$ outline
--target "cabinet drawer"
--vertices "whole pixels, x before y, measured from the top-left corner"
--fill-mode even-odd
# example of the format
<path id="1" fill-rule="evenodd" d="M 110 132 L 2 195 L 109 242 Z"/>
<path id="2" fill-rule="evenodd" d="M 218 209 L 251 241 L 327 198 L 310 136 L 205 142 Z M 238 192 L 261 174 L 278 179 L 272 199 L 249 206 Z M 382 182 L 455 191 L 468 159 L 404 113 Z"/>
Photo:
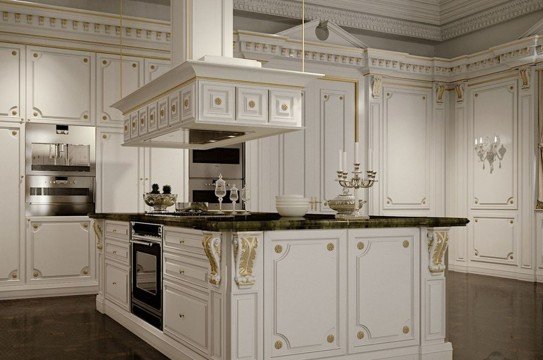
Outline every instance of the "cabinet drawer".
<path id="1" fill-rule="evenodd" d="M 268 91 L 265 89 L 245 87 L 236 87 L 237 109 L 237 121 L 241 122 L 260 123 L 267 123 L 268 119 Z"/>
<path id="2" fill-rule="evenodd" d="M 132 139 L 138 136 L 138 128 L 139 130 L 138 123 L 139 115 L 137 111 L 130 115 L 130 119 L 131 129 L 130 128 L 131 137 Z"/>
<path id="3" fill-rule="evenodd" d="M 106 238 L 105 247 L 105 253 L 106 259 L 116 260 L 121 262 L 128 266 L 129 264 L 129 248 L 128 244 L 124 245 L 124 244 L 118 242 L 114 242 Z"/>
<path id="4" fill-rule="evenodd" d="M 180 122 L 179 109 L 179 100 L 180 94 L 179 92 L 175 92 L 169 96 L 169 119 L 168 123 L 169 125 L 173 125 Z"/>
<path id="5" fill-rule="evenodd" d="M 124 121 L 124 126 L 123 130 L 124 134 L 124 141 L 126 141 L 130 140 L 131 135 L 130 124 L 130 119 L 128 116 Z"/>
<path id="6" fill-rule="evenodd" d="M 106 221 L 105 227 L 105 231 L 106 237 L 111 237 L 111 236 L 122 239 L 127 239 L 128 241 L 129 235 L 129 223 L 119 222 L 114 222 Z"/>
<path id="7" fill-rule="evenodd" d="M 181 103 L 182 107 L 181 114 L 181 121 L 186 121 L 195 118 L 195 107 L 194 103 L 195 97 L 195 84 L 191 84 L 181 89 Z"/>
<path id="8" fill-rule="evenodd" d="M 157 109 L 157 104 L 156 102 L 151 104 L 148 107 L 148 119 L 147 132 L 150 133 L 156 130 L 157 130 L 158 126 Z"/>
<path id="9" fill-rule="evenodd" d="M 138 115 L 139 113 L 139 130 L 138 134 L 141 136 L 147 133 L 148 123 L 148 112 L 147 107 L 144 108 L 139 110 Z"/>
<path id="10" fill-rule="evenodd" d="M 193 283 L 200 286 L 207 286 L 208 272 L 208 264 L 205 260 L 188 256 L 182 256 L 170 254 L 166 252 L 164 254 L 164 273 L 175 278 Z"/>
<path id="11" fill-rule="evenodd" d="M 166 281 L 164 284 L 164 333 L 176 339 L 187 342 L 198 349 L 203 352 L 207 352 L 208 346 L 208 295 L 207 293 L 194 290 L 187 287 L 182 290 L 174 285 Z"/>
<path id="12" fill-rule="evenodd" d="M 200 105 L 200 113 L 204 121 L 207 120 L 215 120 L 233 122 L 235 118 L 235 89 L 234 85 L 228 85 L 204 81 L 199 84 L 201 98 Z"/>
<path id="13" fill-rule="evenodd" d="M 128 311 L 129 311 L 129 269 L 106 260 L 105 265 L 106 278 L 105 295 L 106 299 L 114 302 Z"/>
<path id="14" fill-rule="evenodd" d="M 300 91 L 280 90 L 270 90 L 270 124 L 293 126 L 301 126 L 301 114 L 302 104 L 301 93 Z"/>
<path id="15" fill-rule="evenodd" d="M 160 129 L 165 127 L 168 126 L 169 118 L 169 114 L 168 97 L 164 97 L 160 99 L 159 98 L 157 106 L 158 116 L 158 128 Z"/>
<path id="16" fill-rule="evenodd" d="M 164 230 L 164 248 L 167 249 L 181 250 L 205 256 L 204 250 L 202 244 L 203 237 L 203 233 L 197 230 L 185 229 L 166 227 Z"/>

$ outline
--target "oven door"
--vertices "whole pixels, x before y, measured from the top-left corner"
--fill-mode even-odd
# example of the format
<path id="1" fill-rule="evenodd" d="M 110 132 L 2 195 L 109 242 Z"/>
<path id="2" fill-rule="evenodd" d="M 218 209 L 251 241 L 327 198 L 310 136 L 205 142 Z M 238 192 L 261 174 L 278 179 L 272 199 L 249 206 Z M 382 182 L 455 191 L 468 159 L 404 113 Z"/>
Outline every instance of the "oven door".
<path id="1" fill-rule="evenodd" d="M 138 302 L 144 304 L 153 309 L 160 312 L 162 309 L 162 293 L 161 244 L 157 242 L 138 240 L 131 240 L 132 254 L 132 298 Z"/>
<path id="2" fill-rule="evenodd" d="M 189 174 L 190 178 L 204 178 L 206 179 L 217 178 L 221 173 L 224 179 L 240 179 L 244 177 L 243 171 L 244 167 L 244 147 L 242 143 L 234 146 L 223 147 L 206 150 L 194 150 L 190 151 L 190 161 Z"/>

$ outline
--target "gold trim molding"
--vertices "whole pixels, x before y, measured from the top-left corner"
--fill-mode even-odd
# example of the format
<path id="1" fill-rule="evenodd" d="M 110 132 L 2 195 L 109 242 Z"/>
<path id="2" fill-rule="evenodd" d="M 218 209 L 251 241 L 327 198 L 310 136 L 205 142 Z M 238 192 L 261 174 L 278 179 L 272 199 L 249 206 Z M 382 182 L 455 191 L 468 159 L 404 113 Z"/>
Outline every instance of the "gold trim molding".
<path id="1" fill-rule="evenodd" d="M 260 240 L 261 235 L 253 234 L 247 234 L 239 233 L 234 235 L 233 244 L 235 267 L 235 281 L 239 288 L 247 288 L 252 287 L 255 283 L 255 278 L 253 274 Z"/>
<path id="2" fill-rule="evenodd" d="M 437 230 L 429 229 L 428 234 L 429 267 L 430 273 L 435 274 L 443 273 L 446 268 L 444 261 L 444 256 L 447 250 L 449 238 L 448 229 L 443 229 Z"/>
<path id="3" fill-rule="evenodd" d="M 222 242 L 220 233 L 205 233 L 202 242 L 204 249 L 206 255 L 209 261 L 210 267 L 210 274 L 209 283 L 213 285 L 220 286 L 221 280 L 221 259 L 222 251 L 221 246 Z"/>

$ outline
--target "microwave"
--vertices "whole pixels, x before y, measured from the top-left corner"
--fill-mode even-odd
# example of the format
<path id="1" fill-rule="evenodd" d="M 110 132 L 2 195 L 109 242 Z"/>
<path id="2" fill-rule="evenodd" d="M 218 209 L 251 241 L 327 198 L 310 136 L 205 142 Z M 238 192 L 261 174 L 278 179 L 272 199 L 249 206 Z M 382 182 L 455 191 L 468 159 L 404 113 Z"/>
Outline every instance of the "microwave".
<path id="1" fill-rule="evenodd" d="M 244 143 L 234 145 L 205 150 L 191 150 L 189 157 L 189 175 L 190 179 L 205 179 L 209 180 L 218 178 L 220 173 L 224 179 L 240 180 L 244 178 L 244 162 L 245 154 Z"/>

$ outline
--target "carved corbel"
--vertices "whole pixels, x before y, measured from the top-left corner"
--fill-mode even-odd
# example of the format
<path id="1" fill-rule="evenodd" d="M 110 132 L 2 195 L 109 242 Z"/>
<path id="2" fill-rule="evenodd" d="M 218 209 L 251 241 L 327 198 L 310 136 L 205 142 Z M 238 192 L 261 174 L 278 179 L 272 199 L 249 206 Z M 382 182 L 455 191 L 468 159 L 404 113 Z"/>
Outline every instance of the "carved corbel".
<path id="1" fill-rule="evenodd" d="M 242 233 L 234 235 L 233 244 L 235 267 L 235 281 L 239 288 L 247 288 L 253 286 L 255 283 L 255 278 L 253 275 L 254 268 L 257 255 L 257 251 L 259 244 L 259 237 L 255 234 L 245 234 Z"/>
<path id="2" fill-rule="evenodd" d="M 95 233 L 96 243 L 96 247 L 98 250 L 102 250 L 103 248 L 103 233 L 102 228 L 97 220 L 93 220 L 93 228 Z"/>
<path id="3" fill-rule="evenodd" d="M 521 85 L 522 89 L 529 89 L 531 84 L 530 83 L 530 69 L 529 67 L 519 68 L 519 74 L 521 81 Z"/>
<path id="4" fill-rule="evenodd" d="M 210 266 L 210 275 L 209 282 L 214 285 L 220 286 L 221 280 L 221 237 L 220 233 L 205 233 L 202 243 L 204 248 L 205 253 L 208 259 Z"/>
<path id="5" fill-rule="evenodd" d="M 435 274 L 443 273 L 446 268 L 444 261 L 444 256 L 448 247 L 449 236 L 448 233 L 448 229 L 441 230 L 429 230 L 428 235 L 429 266 L 430 273 Z"/>
<path id="6" fill-rule="evenodd" d="M 373 75 L 372 77 L 371 84 L 372 96 L 373 98 L 377 98 L 381 97 L 382 89 L 382 76 L 378 75 Z"/>
<path id="7" fill-rule="evenodd" d="M 445 84 L 441 83 L 437 83 L 436 85 L 435 83 L 435 94 L 436 102 L 439 104 L 444 103 L 444 96 L 446 88 L 445 89 Z"/>
<path id="8" fill-rule="evenodd" d="M 455 86 L 456 101 L 459 102 L 463 102 L 464 100 L 465 87 L 465 83 L 457 83 Z"/>

